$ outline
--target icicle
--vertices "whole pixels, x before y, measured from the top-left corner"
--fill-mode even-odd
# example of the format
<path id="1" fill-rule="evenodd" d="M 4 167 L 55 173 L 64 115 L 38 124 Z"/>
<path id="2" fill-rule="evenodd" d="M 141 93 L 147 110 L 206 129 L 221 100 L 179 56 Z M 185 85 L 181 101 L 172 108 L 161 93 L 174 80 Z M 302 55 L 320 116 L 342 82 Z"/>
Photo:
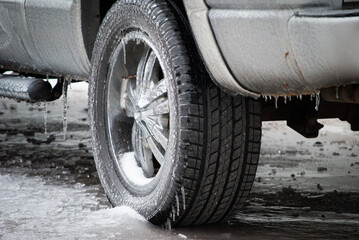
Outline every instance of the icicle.
<path id="1" fill-rule="evenodd" d="M 43 106 L 44 110 L 44 133 L 46 138 L 48 133 L 47 128 L 47 120 L 48 122 L 47 117 L 48 119 L 47 114 L 47 103 L 45 100 L 44 104 L 44 108 Z"/>
<path id="2" fill-rule="evenodd" d="M 124 65 L 128 64 L 127 63 L 126 47 L 126 45 L 123 41 L 122 43 L 123 53 Z"/>
<path id="3" fill-rule="evenodd" d="M 63 100 L 62 98 L 63 104 L 63 126 L 64 140 L 66 140 L 67 124 L 67 103 L 68 105 L 67 98 L 68 82 L 68 81 L 66 78 L 63 83 Z"/>
<path id="4" fill-rule="evenodd" d="M 289 101 L 293 100 L 292 99 L 292 97 L 290 96 L 288 96 Z"/>
<path id="5" fill-rule="evenodd" d="M 284 96 L 284 104 L 287 104 L 287 96 Z"/>
<path id="6" fill-rule="evenodd" d="M 185 189 L 183 185 L 181 188 L 181 189 L 183 204 L 183 210 L 186 210 L 185 199 Z"/>
<path id="7" fill-rule="evenodd" d="M 302 100 L 302 95 L 298 95 L 297 98 L 300 100 Z"/>
<path id="8" fill-rule="evenodd" d="M 275 108 L 278 109 L 278 98 L 280 97 L 276 96 L 275 99 Z"/>
<path id="9" fill-rule="evenodd" d="M 272 96 L 269 96 L 269 100 L 272 100 Z"/>
<path id="10" fill-rule="evenodd" d="M 167 220 L 167 229 L 171 230 L 171 221 L 169 217 Z"/>
<path id="11" fill-rule="evenodd" d="M 49 82 L 49 75 L 46 75 L 46 81 Z"/>
<path id="12" fill-rule="evenodd" d="M 175 208 L 174 207 L 173 205 L 172 207 L 172 213 L 171 213 L 173 218 L 173 222 L 175 222 L 176 212 Z"/>
<path id="13" fill-rule="evenodd" d="M 176 202 L 177 212 L 177 216 L 179 216 L 179 198 L 177 193 L 176 196 Z"/>
<path id="14" fill-rule="evenodd" d="M 268 99 L 266 95 L 263 95 L 263 97 L 265 101 L 266 103 Z"/>
<path id="15" fill-rule="evenodd" d="M 316 95 L 316 103 L 315 110 L 318 111 L 319 110 L 320 100 L 320 92 L 317 92 Z"/>
<path id="16" fill-rule="evenodd" d="M 121 43 L 123 51 L 123 65 L 125 73 L 125 77 L 126 76 L 128 75 L 128 71 L 126 66 L 127 64 L 127 59 L 126 46 L 126 42 L 122 41 Z"/>
<path id="17" fill-rule="evenodd" d="M 339 99 L 339 87 L 336 87 L 336 99 Z"/>

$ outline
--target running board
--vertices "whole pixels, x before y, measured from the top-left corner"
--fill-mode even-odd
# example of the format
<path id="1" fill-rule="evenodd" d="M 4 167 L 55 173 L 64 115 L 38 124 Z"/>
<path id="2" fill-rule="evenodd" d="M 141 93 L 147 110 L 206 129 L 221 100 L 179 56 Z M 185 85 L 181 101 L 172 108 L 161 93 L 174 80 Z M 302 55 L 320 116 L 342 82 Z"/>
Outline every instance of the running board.
<path id="1" fill-rule="evenodd" d="M 20 100 L 32 102 L 36 102 L 47 101 L 51 98 L 53 90 L 51 84 L 41 79 L 30 77 L 26 77 L 15 75 L 4 75 L 0 74 L 0 96 Z"/>

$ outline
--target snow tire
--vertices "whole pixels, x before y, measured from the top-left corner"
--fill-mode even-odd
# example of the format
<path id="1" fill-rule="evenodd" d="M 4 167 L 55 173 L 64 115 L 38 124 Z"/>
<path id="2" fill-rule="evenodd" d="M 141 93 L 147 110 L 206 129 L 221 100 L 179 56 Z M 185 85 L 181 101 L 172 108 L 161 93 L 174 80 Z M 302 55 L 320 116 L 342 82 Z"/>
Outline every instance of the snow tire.
<path id="1" fill-rule="evenodd" d="M 244 205 L 254 180 L 259 157 L 261 133 L 260 102 L 240 96 L 231 96 L 214 85 L 203 67 L 192 38 L 181 15 L 171 3 L 164 0 L 121 0 L 113 5 L 102 24 L 94 47 L 89 94 L 89 102 L 94 155 L 99 176 L 106 193 L 113 206 L 126 205 L 132 207 L 152 223 L 168 227 L 212 223 L 226 220 Z M 129 187 L 126 180 L 116 168 L 111 152 L 106 121 L 106 90 L 109 86 L 108 75 L 111 56 L 125 34 L 134 30 L 144 33 L 154 44 L 164 61 L 165 67 L 171 77 L 170 82 L 171 108 L 175 117 L 172 121 L 174 138 L 168 142 L 171 146 L 170 154 L 166 155 L 166 163 L 156 180 L 149 184 L 147 189 Z"/>

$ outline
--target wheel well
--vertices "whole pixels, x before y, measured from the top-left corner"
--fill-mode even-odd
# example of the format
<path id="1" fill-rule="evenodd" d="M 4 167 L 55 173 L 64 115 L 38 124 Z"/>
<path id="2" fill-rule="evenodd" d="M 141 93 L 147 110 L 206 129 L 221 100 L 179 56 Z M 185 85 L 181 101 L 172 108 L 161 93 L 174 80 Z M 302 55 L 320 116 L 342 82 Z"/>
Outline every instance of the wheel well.
<path id="1" fill-rule="evenodd" d="M 101 21 L 103 20 L 109 10 L 112 6 L 117 0 L 110 0 L 106 1 L 100 1 L 100 15 Z"/>
<path id="2" fill-rule="evenodd" d="M 82 21 L 83 35 L 86 48 L 89 58 L 91 58 L 93 48 L 99 28 L 101 23 L 112 6 L 117 0 L 99 1 L 101 0 L 91 0 L 91 2 L 88 0 L 82 0 Z M 182 0 L 166 0 L 179 11 L 183 12 L 183 16 L 185 16 L 185 9 Z"/>
<path id="3" fill-rule="evenodd" d="M 112 6 L 117 0 L 110 0 L 106 1 L 100 1 L 100 13 L 101 21 L 103 20 L 109 10 Z M 184 14 L 185 9 L 182 0 L 166 0 L 169 2 L 173 5 L 175 4 Z"/>

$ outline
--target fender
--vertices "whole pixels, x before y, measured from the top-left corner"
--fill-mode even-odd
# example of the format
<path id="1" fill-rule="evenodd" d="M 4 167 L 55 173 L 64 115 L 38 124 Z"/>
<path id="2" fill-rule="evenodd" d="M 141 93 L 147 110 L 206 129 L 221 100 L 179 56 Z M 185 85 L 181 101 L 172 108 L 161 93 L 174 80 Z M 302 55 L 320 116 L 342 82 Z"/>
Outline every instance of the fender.
<path id="1" fill-rule="evenodd" d="M 256 93 L 272 96 L 286 96 L 318 93 L 322 88 L 359 83 L 359 41 L 357 41 L 359 34 L 359 11 L 356 6 L 350 10 L 345 10 L 342 5 L 349 1 L 327 0 L 279 0 L 275 1 L 263 0 L 184 0 L 185 6 L 197 44 L 207 68 L 217 82 L 229 90 L 245 96 L 257 97 Z"/>
<path id="2" fill-rule="evenodd" d="M 80 80 L 87 80 L 90 68 L 90 61 L 93 43 L 100 23 L 99 14 L 99 0 L 0 0 L 0 68 L 5 69 L 10 69 L 21 72 L 30 73 L 42 73 L 40 74 L 61 77 L 65 77 Z"/>

